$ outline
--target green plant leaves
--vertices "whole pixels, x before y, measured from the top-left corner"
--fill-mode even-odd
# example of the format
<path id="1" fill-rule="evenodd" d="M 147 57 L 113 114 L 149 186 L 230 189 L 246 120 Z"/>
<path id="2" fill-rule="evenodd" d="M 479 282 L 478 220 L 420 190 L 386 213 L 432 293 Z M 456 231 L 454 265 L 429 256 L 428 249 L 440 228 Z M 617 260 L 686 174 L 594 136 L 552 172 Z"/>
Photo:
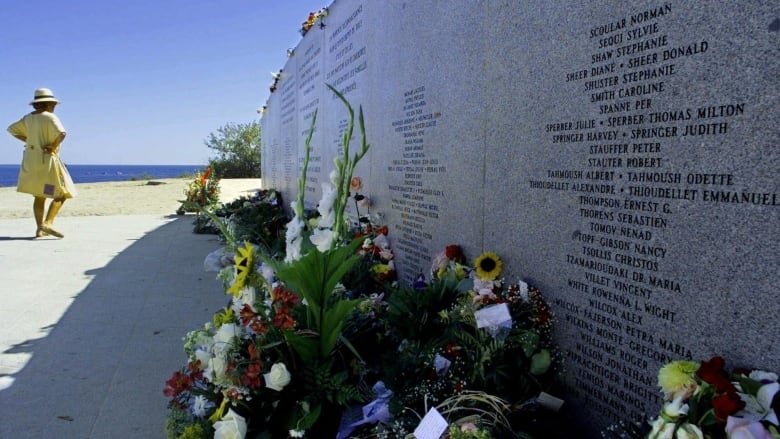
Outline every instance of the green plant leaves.
<path id="1" fill-rule="evenodd" d="M 551 357 L 550 352 L 546 349 L 542 349 L 531 357 L 530 373 L 534 375 L 541 375 L 547 372 L 551 364 Z"/>
<path id="2" fill-rule="evenodd" d="M 271 262 L 275 266 L 278 279 L 285 283 L 289 289 L 299 294 L 306 300 L 307 308 L 308 328 L 319 335 L 317 351 L 320 358 L 327 358 L 336 347 L 347 317 L 359 302 L 358 300 L 348 300 L 336 297 L 333 293 L 339 282 L 358 260 L 357 249 L 362 243 L 362 239 L 356 239 L 347 246 L 337 248 L 323 253 L 314 247 L 298 260 L 287 264 Z M 297 339 L 294 346 L 307 356 L 311 356 L 309 343 Z"/>

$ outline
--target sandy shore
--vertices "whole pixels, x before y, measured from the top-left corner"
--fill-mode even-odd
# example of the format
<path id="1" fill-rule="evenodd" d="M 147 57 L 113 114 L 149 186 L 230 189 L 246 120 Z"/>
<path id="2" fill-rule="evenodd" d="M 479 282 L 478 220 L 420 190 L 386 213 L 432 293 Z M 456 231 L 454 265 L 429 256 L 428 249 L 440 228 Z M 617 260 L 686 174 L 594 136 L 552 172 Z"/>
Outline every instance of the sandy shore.
<path id="1" fill-rule="evenodd" d="M 184 190 L 191 179 L 160 179 L 148 180 L 77 184 L 78 196 L 65 202 L 61 211 L 60 216 L 94 216 L 152 214 L 174 214 L 181 204 L 179 200 L 184 199 Z M 1 187 L 0 192 L 0 218 L 17 218 L 32 217 L 33 198 L 30 194 L 17 193 L 15 187 Z M 261 179 L 222 179 L 220 183 L 220 202 L 225 203 L 243 196 L 249 196 L 261 188 Z"/>

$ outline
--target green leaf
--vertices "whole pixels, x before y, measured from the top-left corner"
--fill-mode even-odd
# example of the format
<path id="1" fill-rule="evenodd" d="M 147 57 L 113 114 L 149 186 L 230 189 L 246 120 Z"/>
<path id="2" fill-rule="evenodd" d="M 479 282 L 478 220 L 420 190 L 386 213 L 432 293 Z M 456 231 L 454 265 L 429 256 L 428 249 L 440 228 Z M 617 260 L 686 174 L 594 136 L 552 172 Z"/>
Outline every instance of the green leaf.
<path id="1" fill-rule="evenodd" d="M 761 383 L 743 375 L 738 375 L 738 380 L 744 392 L 753 396 L 757 395 L 759 390 L 762 385 Z"/>
<path id="2" fill-rule="evenodd" d="M 304 363 L 311 363 L 316 359 L 318 351 L 318 339 L 310 337 L 303 337 L 291 331 L 285 331 L 284 336 L 289 344 L 300 357 Z"/>
<path id="3" fill-rule="evenodd" d="M 526 357 L 531 357 L 537 349 L 539 345 L 540 339 L 539 335 L 534 332 L 530 331 L 526 331 L 520 338 L 521 346 Z"/>
<path id="4" fill-rule="evenodd" d="M 333 350 L 340 337 L 343 326 L 348 316 L 361 300 L 341 300 L 334 304 L 324 315 L 321 335 L 320 354 L 323 358 L 327 357 Z"/>
<path id="5" fill-rule="evenodd" d="M 322 404 L 317 404 L 311 407 L 309 412 L 304 414 L 297 422 L 296 429 L 304 430 L 308 430 L 318 419 L 321 413 L 322 409 Z"/>
<path id="6" fill-rule="evenodd" d="M 542 349 L 541 351 L 535 354 L 531 358 L 530 373 L 534 375 L 541 375 L 547 372 L 551 364 L 551 357 L 550 352 L 546 349 Z"/>
<path id="7" fill-rule="evenodd" d="M 698 425 L 703 426 L 715 425 L 717 423 L 717 419 L 715 415 L 714 409 L 711 409 L 704 413 L 704 414 L 699 420 Z"/>

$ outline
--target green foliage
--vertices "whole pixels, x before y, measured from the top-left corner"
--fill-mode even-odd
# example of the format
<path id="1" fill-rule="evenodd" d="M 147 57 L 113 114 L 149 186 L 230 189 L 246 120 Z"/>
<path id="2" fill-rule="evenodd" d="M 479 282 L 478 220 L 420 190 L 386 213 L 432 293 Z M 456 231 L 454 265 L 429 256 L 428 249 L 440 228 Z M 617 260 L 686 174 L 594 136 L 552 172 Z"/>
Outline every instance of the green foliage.
<path id="1" fill-rule="evenodd" d="M 251 198 L 243 197 L 223 205 L 214 212 L 217 217 L 224 218 L 228 225 L 229 233 L 235 242 L 248 241 L 258 245 L 265 250 L 265 253 L 270 255 L 283 254 L 284 250 L 284 228 L 288 219 L 282 207 L 281 195 L 273 190 L 262 190 Z"/>
<path id="2" fill-rule="evenodd" d="M 388 300 L 388 324 L 402 332 L 398 335 L 403 338 L 427 341 L 443 335 L 442 328 L 446 326 L 442 324 L 439 312 L 448 310 L 456 301 L 460 293 L 460 281 L 453 273 L 449 273 L 441 279 L 434 279 L 421 290 L 406 286 L 401 286 L 390 294 Z"/>
<path id="3" fill-rule="evenodd" d="M 261 131 L 258 121 L 244 124 L 229 123 L 219 128 L 216 133 L 210 133 L 208 138 L 204 142 L 207 147 L 215 151 L 218 156 L 211 158 L 210 165 L 220 178 L 259 178 L 261 174 Z"/>
<path id="4" fill-rule="evenodd" d="M 165 423 L 165 434 L 168 439 L 204 439 L 212 437 L 213 433 L 213 429 L 209 423 L 205 420 L 195 418 L 189 411 L 175 407 L 171 407 L 167 415 Z"/>
<path id="5" fill-rule="evenodd" d="M 337 248 L 324 253 L 314 248 L 300 259 L 287 264 L 269 260 L 265 261 L 275 267 L 277 278 L 283 282 L 292 290 L 304 297 L 307 303 L 307 317 L 309 328 L 319 334 L 318 354 L 320 358 L 327 358 L 332 352 L 340 336 L 345 321 L 359 301 L 339 299 L 335 297 L 334 290 L 343 277 L 358 260 L 356 252 L 362 240 L 356 240 L 348 246 Z"/>
<path id="6" fill-rule="evenodd" d="M 350 183 L 355 168 L 357 164 L 367 152 L 370 146 L 367 142 L 367 138 L 362 107 L 360 105 L 358 120 L 362 138 L 360 150 L 350 157 L 350 144 L 353 136 L 354 124 L 354 109 L 342 94 L 330 84 L 325 85 L 340 99 L 347 109 L 349 116 L 347 130 L 343 133 L 341 150 L 342 155 L 334 160 L 338 174 L 340 178 L 336 189 L 337 193 L 337 197 L 334 203 L 335 215 L 335 220 L 333 228 L 333 232 L 337 238 L 343 238 L 346 232 L 344 218 L 345 210 L 350 193 Z"/>

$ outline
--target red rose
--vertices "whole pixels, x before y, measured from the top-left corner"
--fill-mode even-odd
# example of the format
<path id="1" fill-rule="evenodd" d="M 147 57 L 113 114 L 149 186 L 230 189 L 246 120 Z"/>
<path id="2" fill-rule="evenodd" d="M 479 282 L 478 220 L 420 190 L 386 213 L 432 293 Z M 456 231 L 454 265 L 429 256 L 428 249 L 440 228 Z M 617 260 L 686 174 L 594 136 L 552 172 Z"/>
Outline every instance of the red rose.
<path id="1" fill-rule="evenodd" d="M 708 361 L 702 361 L 700 367 L 697 372 L 697 375 L 703 380 L 712 385 L 716 393 L 731 392 L 736 390 L 729 380 L 727 375 L 724 369 L 725 361 L 722 357 L 717 356 Z"/>
<path id="2" fill-rule="evenodd" d="M 445 254 L 448 259 L 459 263 L 463 263 L 464 257 L 460 247 L 457 245 L 448 245 L 445 249 Z"/>
<path id="3" fill-rule="evenodd" d="M 712 402 L 716 417 L 719 422 L 725 422 L 728 417 L 729 416 L 745 408 L 746 403 L 740 399 L 736 392 L 732 391 L 730 392 L 724 393 L 713 398 Z"/>

